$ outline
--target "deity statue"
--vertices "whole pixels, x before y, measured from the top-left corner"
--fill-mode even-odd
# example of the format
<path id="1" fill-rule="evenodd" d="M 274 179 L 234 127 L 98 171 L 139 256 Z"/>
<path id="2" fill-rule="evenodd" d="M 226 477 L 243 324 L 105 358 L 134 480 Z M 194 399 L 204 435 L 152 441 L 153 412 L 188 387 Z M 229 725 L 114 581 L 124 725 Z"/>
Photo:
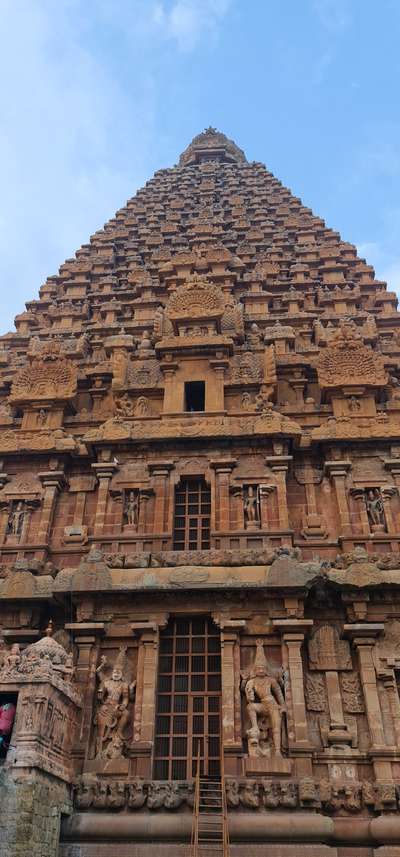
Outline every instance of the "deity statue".
<path id="1" fill-rule="evenodd" d="M 134 417 L 134 408 L 133 403 L 127 393 L 125 393 L 115 401 L 116 416 L 117 418 Z"/>
<path id="2" fill-rule="evenodd" d="M 251 485 L 248 486 L 245 494 L 243 503 L 244 509 L 245 525 L 247 529 L 255 526 L 259 526 L 260 521 L 259 510 L 259 502 L 257 489 Z"/>
<path id="3" fill-rule="evenodd" d="M 95 717 L 95 724 L 97 728 L 95 753 L 97 758 L 108 758 L 122 755 L 123 745 L 125 740 L 124 733 L 130 719 L 129 702 L 133 700 L 136 681 L 129 685 L 123 678 L 123 671 L 126 653 L 126 647 L 121 647 L 114 664 L 110 678 L 104 677 L 108 667 L 107 658 L 102 655 L 100 664 L 96 670 L 96 675 L 99 681 L 99 686 L 97 695 L 100 704 Z"/>
<path id="4" fill-rule="evenodd" d="M 273 402 L 269 401 L 268 396 L 265 392 L 260 391 L 255 398 L 255 410 L 262 416 L 270 416 L 274 410 L 274 406 Z"/>
<path id="5" fill-rule="evenodd" d="M 247 711 L 251 725 L 247 731 L 249 756 L 269 756 L 272 748 L 274 755 L 280 757 L 282 744 L 281 734 L 282 730 L 282 718 L 286 710 L 284 697 L 277 679 L 270 675 L 268 665 L 265 657 L 262 639 L 257 639 L 255 658 L 249 673 L 242 676 L 242 689 L 245 695 Z"/>
<path id="6" fill-rule="evenodd" d="M 37 424 L 43 426 L 47 423 L 48 413 L 44 408 L 40 408 L 37 415 Z"/>
<path id="7" fill-rule="evenodd" d="M 384 504 L 379 489 L 371 489 L 367 491 L 365 500 L 367 513 L 370 524 L 372 528 L 377 528 L 381 529 L 385 527 Z"/>
<path id="8" fill-rule="evenodd" d="M 139 491 L 131 490 L 125 500 L 125 505 L 124 512 L 127 524 L 136 528 L 138 527 L 139 519 Z"/>
<path id="9" fill-rule="evenodd" d="M 7 534 L 15 536 L 20 536 L 22 529 L 24 518 L 25 513 L 24 502 L 19 500 L 17 503 L 13 503 L 9 516 L 7 528 Z"/>
<path id="10" fill-rule="evenodd" d="M 144 396 L 139 396 L 136 403 L 134 410 L 134 417 L 140 417 L 149 415 L 150 411 L 148 399 Z"/>
<path id="11" fill-rule="evenodd" d="M 21 659 L 20 647 L 18 643 L 13 643 L 8 653 L 4 657 L 2 671 L 5 675 L 10 672 L 12 672 L 19 666 Z"/>
<path id="12" fill-rule="evenodd" d="M 251 396 L 249 392 L 245 391 L 242 393 L 241 402 L 241 406 L 244 410 L 248 410 L 252 409 L 252 405 Z"/>

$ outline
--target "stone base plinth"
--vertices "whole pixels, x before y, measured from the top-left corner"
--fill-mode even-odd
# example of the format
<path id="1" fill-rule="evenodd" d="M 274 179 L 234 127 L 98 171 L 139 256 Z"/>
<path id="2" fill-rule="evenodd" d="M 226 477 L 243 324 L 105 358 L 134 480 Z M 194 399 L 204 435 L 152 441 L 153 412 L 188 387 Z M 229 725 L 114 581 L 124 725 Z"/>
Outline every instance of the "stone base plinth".
<path id="1" fill-rule="evenodd" d="M 129 760 L 124 758 L 120 758 L 116 759 L 106 760 L 101 759 L 87 760 L 84 765 L 84 773 L 88 773 L 108 775 L 127 775 L 129 770 Z"/>
<path id="2" fill-rule="evenodd" d="M 282 757 L 277 756 L 265 757 L 257 757 L 248 757 L 243 760 L 244 764 L 244 772 L 246 776 L 252 776 L 268 774 L 283 776 L 291 774 L 292 770 L 291 761 Z"/>

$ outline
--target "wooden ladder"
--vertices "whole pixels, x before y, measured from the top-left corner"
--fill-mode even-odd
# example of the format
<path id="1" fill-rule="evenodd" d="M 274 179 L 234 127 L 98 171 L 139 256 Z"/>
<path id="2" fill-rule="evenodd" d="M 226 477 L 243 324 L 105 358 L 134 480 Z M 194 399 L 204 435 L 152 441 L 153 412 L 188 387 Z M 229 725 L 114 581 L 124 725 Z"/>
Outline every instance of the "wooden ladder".
<path id="1" fill-rule="evenodd" d="M 200 777 L 200 760 L 198 756 L 197 761 L 191 844 L 190 849 L 190 857 L 230 857 L 227 805 L 223 764 L 221 764 L 221 777 Z"/>

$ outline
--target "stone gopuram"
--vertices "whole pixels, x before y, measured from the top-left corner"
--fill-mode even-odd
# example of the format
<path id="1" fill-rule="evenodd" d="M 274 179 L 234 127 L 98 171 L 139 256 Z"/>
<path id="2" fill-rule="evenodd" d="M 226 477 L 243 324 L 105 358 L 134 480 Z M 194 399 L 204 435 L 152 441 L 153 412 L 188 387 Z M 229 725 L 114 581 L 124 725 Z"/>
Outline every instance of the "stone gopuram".
<path id="1" fill-rule="evenodd" d="M 191 832 L 197 755 L 205 778 L 225 778 L 232 857 L 400 857 L 400 321 L 396 297 L 358 254 L 259 163 L 251 163 L 233 142 L 211 128 L 194 138 L 174 168 L 162 169 L 46 283 L 15 320 L 16 331 L 0 337 L 0 855 L 10 857 L 187 857 Z"/>

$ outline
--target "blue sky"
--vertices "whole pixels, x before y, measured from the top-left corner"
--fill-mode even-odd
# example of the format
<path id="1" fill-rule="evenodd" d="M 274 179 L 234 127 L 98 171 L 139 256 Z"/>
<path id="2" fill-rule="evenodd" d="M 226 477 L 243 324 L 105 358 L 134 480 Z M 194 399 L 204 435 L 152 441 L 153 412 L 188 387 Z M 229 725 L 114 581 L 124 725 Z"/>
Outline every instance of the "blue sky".
<path id="1" fill-rule="evenodd" d="M 3 300 L 0 333 L 12 328 L 14 315 L 24 309 L 24 302 L 36 296 L 41 283 L 126 201 L 159 168 L 174 164 L 193 136 L 207 126 L 214 125 L 236 141 L 250 160 L 261 161 L 347 240 L 354 242 L 390 286 L 400 292 L 400 0 L 233 0 L 0 0 L 1 55 L 0 166 L 0 278 Z"/>

